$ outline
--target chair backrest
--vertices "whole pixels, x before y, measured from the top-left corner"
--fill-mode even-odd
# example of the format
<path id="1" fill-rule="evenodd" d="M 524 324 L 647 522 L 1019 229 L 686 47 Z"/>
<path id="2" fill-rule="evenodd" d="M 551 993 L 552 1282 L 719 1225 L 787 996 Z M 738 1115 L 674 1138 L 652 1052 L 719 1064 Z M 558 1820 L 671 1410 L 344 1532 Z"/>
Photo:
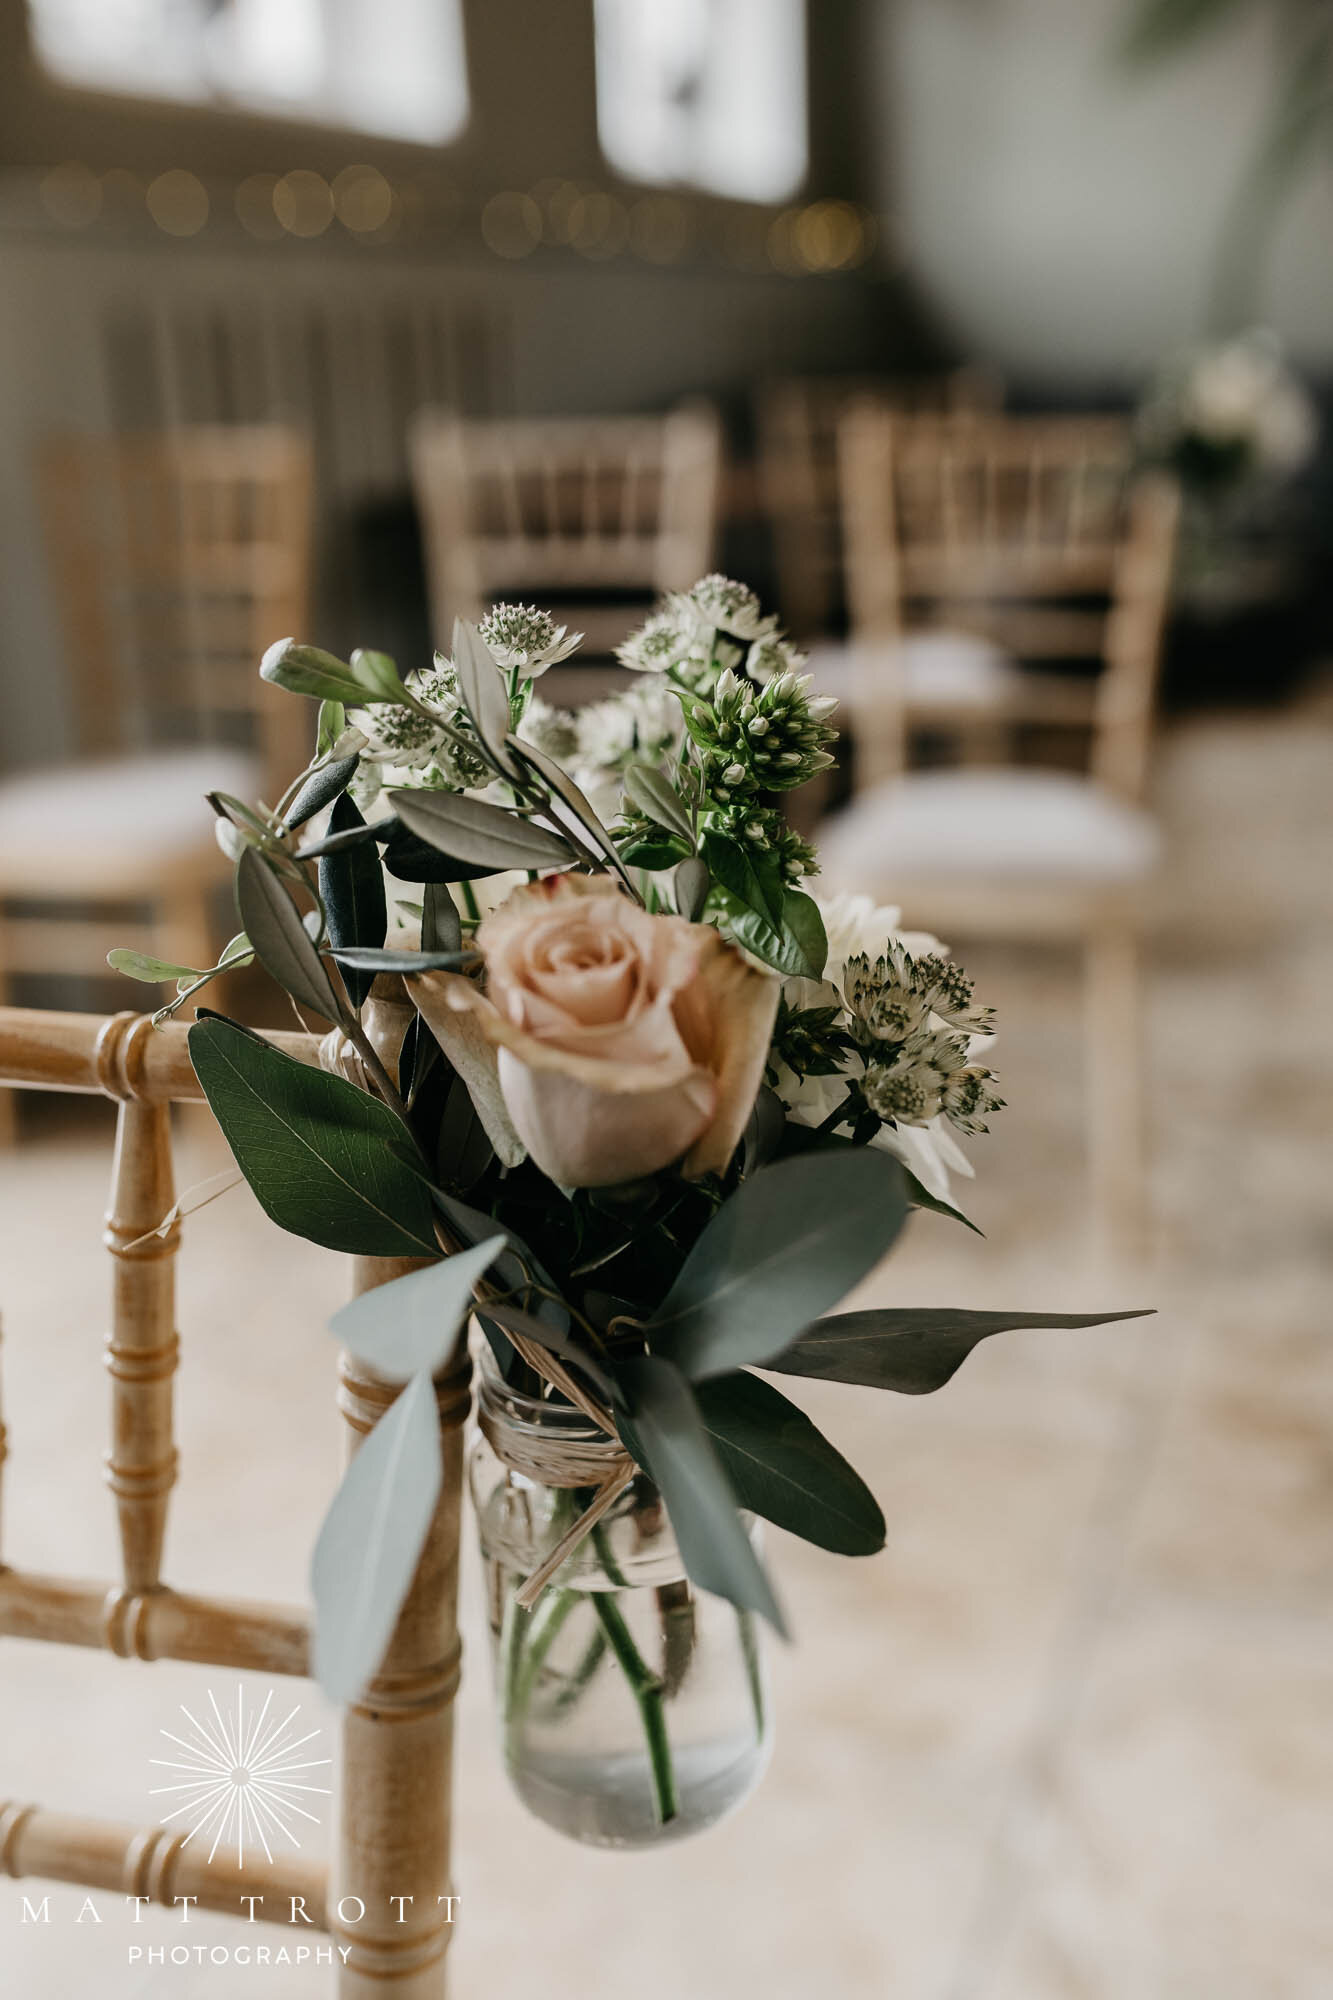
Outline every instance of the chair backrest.
<path id="1" fill-rule="evenodd" d="M 417 414 L 410 441 L 414 483 L 423 531 L 436 639 L 447 647 L 455 617 L 478 618 L 496 597 L 561 593 L 560 619 L 586 630 L 591 650 L 616 643 L 636 620 L 635 600 L 687 587 L 712 565 L 722 444 L 717 416 L 707 405 L 685 404 L 664 416 L 475 421 L 428 409 Z M 595 600 L 609 595 L 627 601 L 609 612 Z M 577 600 L 587 590 L 589 609 Z"/>
<path id="2" fill-rule="evenodd" d="M 1177 490 L 1163 475 L 1136 475 L 1129 424 L 1114 417 L 897 417 L 864 403 L 847 412 L 839 429 L 847 592 L 857 638 L 890 642 L 919 625 L 974 632 L 1025 658 L 1088 658 L 1101 666 L 1092 708 L 1094 772 L 1123 791 L 1138 793 L 1146 773 L 1148 735 L 1170 588 L 1178 514 Z M 892 646 L 876 657 L 892 662 Z"/>
<path id="3" fill-rule="evenodd" d="M 302 706 L 259 680 L 258 662 L 273 640 L 308 632 L 311 556 L 311 460 L 306 438 L 284 426 L 199 426 L 142 436 L 50 438 L 38 447 L 37 465 L 48 554 L 64 620 L 80 748 L 84 753 L 218 740 L 250 744 L 262 754 L 269 779 L 297 768 L 304 750 Z"/>
<path id="4" fill-rule="evenodd" d="M 843 565 L 838 450 L 839 424 L 850 407 L 861 405 L 899 414 L 935 413 L 978 414 L 998 407 L 1004 390 L 998 377 L 986 367 L 969 365 L 949 371 L 897 378 L 833 377 L 784 378 L 760 390 L 757 406 L 758 482 L 762 505 L 774 539 L 780 606 L 785 623 L 798 635 L 809 638 L 829 628 L 841 590 Z"/>

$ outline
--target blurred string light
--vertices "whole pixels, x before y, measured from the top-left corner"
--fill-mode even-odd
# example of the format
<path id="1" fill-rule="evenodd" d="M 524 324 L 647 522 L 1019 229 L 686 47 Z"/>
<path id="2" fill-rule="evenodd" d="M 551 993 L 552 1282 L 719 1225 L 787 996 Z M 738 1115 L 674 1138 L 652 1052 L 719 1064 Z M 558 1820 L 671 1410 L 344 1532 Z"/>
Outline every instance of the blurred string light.
<path id="1" fill-rule="evenodd" d="M 319 236 L 327 229 L 334 217 L 334 199 L 331 187 L 322 175 L 306 169 L 296 169 L 282 176 L 273 188 L 272 203 L 275 215 L 284 229 L 292 235 L 307 239 Z"/>
<path id="2" fill-rule="evenodd" d="M 149 184 L 145 198 L 148 211 L 160 230 L 175 237 L 188 237 L 198 234 L 208 221 L 210 209 L 208 193 L 196 175 L 186 169 L 176 168 L 160 174 Z"/>
<path id="3" fill-rule="evenodd" d="M 483 202 L 478 215 L 481 240 L 491 253 L 509 262 L 524 259 L 542 246 L 563 249 L 591 261 L 610 261 L 625 254 L 664 267 L 704 252 L 741 271 L 804 277 L 848 273 L 890 248 L 887 227 L 865 207 L 847 200 L 825 199 L 773 211 L 752 205 L 709 207 L 685 194 L 661 190 L 629 200 L 605 188 L 552 176 L 524 190 L 502 190 Z M 240 228 L 259 243 L 319 239 L 336 221 L 354 240 L 384 245 L 405 237 L 443 238 L 457 226 L 466 205 L 455 182 L 441 176 L 392 181 L 377 167 L 354 162 L 328 179 L 311 169 L 251 173 L 232 188 L 230 204 Z M 158 229 L 179 239 L 199 235 L 211 218 L 210 194 L 196 174 L 173 167 L 145 186 L 125 168 L 99 174 L 75 160 L 47 170 L 38 181 L 37 194 L 48 217 L 63 228 L 78 229 L 147 212 Z"/>
<path id="4" fill-rule="evenodd" d="M 80 228 L 90 226 L 99 218 L 103 205 L 103 186 L 97 175 L 82 163 L 70 161 L 54 168 L 44 175 L 39 186 L 39 197 L 44 209 L 50 218 L 64 228 Z"/>

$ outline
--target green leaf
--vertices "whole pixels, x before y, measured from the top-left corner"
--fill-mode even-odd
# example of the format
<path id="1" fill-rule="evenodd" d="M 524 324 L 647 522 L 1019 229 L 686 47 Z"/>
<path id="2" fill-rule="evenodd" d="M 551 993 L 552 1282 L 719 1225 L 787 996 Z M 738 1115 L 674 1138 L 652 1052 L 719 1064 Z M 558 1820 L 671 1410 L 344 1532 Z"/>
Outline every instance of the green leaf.
<path id="1" fill-rule="evenodd" d="M 769 1384 L 742 1372 L 698 1385 L 696 1395 L 702 1419 L 740 1506 L 831 1552 L 852 1556 L 873 1554 L 884 1546 L 885 1524 L 880 1507 L 860 1476 L 799 1408 Z"/>
<path id="2" fill-rule="evenodd" d="M 350 671 L 353 679 L 362 691 L 361 700 L 380 701 L 402 706 L 410 705 L 410 698 L 392 658 L 384 653 L 369 649 L 357 649 L 351 654 Z"/>
<path id="3" fill-rule="evenodd" d="M 463 794 L 433 791 L 397 789 L 388 795 L 395 813 L 419 838 L 456 860 L 493 869 L 535 869 L 569 865 L 574 856 L 563 838 L 509 811 Z"/>
<path id="4" fill-rule="evenodd" d="M 351 948 L 382 950 L 387 929 L 387 903 L 381 859 L 373 845 L 361 845 L 324 855 L 318 862 L 319 893 L 326 912 L 329 942 L 335 954 Z M 338 961 L 351 1004 L 359 1009 L 368 997 L 376 973 L 340 957 Z M 329 821 L 329 832 L 340 833 L 366 825 L 354 801 L 344 793 L 335 799 Z"/>
<path id="5" fill-rule="evenodd" d="M 194 1070 L 240 1168 L 266 1212 L 280 1227 L 331 1249 L 370 1256 L 437 1255 L 430 1190 L 410 1161 L 411 1137 L 391 1108 L 341 1078 L 296 1060 L 231 1022 L 211 1015 L 190 1027 L 188 1041 Z"/>
<path id="6" fill-rule="evenodd" d="M 455 1074 L 450 1082 L 440 1117 L 435 1154 L 438 1179 L 447 1186 L 465 1192 L 477 1182 L 495 1160 L 495 1152 L 463 1077 Z M 416 1020 L 430 1047 L 439 1049 L 422 1017 L 418 1015 Z"/>
<path id="7" fill-rule="evenodd" d="M 442 1484 L 443 1464 L 435 1396 L 429 1374 L 418 1373 L 371 1431 L 354 1456 L 322 1525 L 312 1559 L 311 1582 L 316 1611 L 313 1666 L 317 1681 L 330 1698 L 343 1704 L 358 1700 L 383 1659 L 427 1538 Z"/>
<path id="8" fill-rule="evenodd" d="M 674 871 L 672 888 L 677 912 L 690 921 L 698 921 L 703 914 L 711 884 L 707 865 L 700 857 L 692 855 L 681 861 Z"/>
<path id="9" fill-rule="evenodd" d="M 739 1514 L 735 1498 L 687 1381 L 669 1361 L 652 1355 L 623 1360 L 616 1368 L 616 1379 L 629 1409 L 617 1420 L 626 1446 L 661 1490 L 687 1572 L 699 1587 L 716 1593 L 742 1609 L 759 1611 L 786 1637 L 784 1618 Z"/>
<path id="10" fill-rule="evenodd" d="M 133 979 L 154 984 L 178 980 L 193 981 L 201 977 L 201 969 L 172 964 L 126 948 L 115 948 L 106 954 L 106 962 L 114 970 Z"/>
<path id="11" fill-rule="evenodd" d="M 764 1365 L 777 1372 L 916 1394 L 930 1393 L 946 1384 L 979 1342 L 999 1332 L 1023 1328 L 1084 1328 L 1142 1317 L 1154 1309 L 1088 1314 L 997 1312 L 915 1308 L 883 1308 L 832 1316 L 816 1321 L 788 1347 Z"/>
<path id="12" fill-rule="evenodd" d="M 462 931 L 460 914 L 446 884 L 429 883 L 424 886 L 421 920 L 421 943 L 423 952 L 457 953 L 462 947 Z"/>
<path id="13" fill-rule="evenodd" d="M 317 647 L 300 644 L 289 638 L 276 641 L 264 654 L 260 670 L 261 678 L 290 692 L 357 706 L 363 705 L 366 699 L 365 687 L 354 676 L 348 664 Z"/>
<path id="14" fill-rule="evenodd" d="M 788 1347 L 795 1334 L 845 1296 L 891 1248 L 908 1210 L 899 1163 L 883 1152 L 861 1147 L 844 1152 L 805 1154 L 766 1167 L 745 1182 L 724 1202 L 698 1238 L 663 1303 L 644 1326 L 654 1352 L 668 1355 L 687 1376 L 697 1380 L 768 1361 Z"/>
<path id="15" fill-rule="evenodd" d="M 689 857 L 686 844 L 677 837 L 663 834 L 660 838 L 647 837 L 630 839 L 618 850 L 623 864 L 652 872 L 658 872 L 671 868 Z"/>
<path id="16" fill-rule="evenodd" d="M 359 754 L 328 762 L 312 773 L 299 789 L 286 814 L 286 823 L 289 828 L 296 829 L 344 793 L 359 764 Z"/>
<path id="17" fill-rule="evenodd" d="M 504 1237 L 497 1233 L 481 1244 L 360 1294 L 336 1313 L 329 1325 L 343 1346 L 390 1381 L 405 1382 L 419 1371 L 433 1377 L 457 1356 L 476 1283 L 506 1245 Z"/>
<path id="18" fill-rule="evenodd" d="M 316 735 L 316 755 L 322 757 L 327 756 L 346 727 L 346 711 L 343 703 L 336 700 L 323 700 L 318 711 Z"/>
<path id="19" fill-rule="evenodd" d="M 480 740 L 494 763 L 511 775 L 517 775 L 509 745 L 511 718 L 509 696 L 501 671 L 474 625 L 464 620 L 455 620 L 453 631 L 453 662 L 462 701 Z"/>
<path id="20" fill-rule="evenodd" d="M 613 1397 L 615 1385 L 599 1357 L 583 1342 L 569 1333 L 512 1305 L 487 1302 L 485 1307 L 486 1315 L 507 1332 L 516 1332 L 561 1358 L 575 1364 L 601 1393 L 609 1398 Z"/>
<path id="21" fill-rule="evenodd" d="M 534 1308 L 535 1314 L 561 1330 L 567 1329 L 571 1320 L 570 1310 L 558 1294 L 558 1289 L 529 1246 L 517 1232 L 497 1218 L 478 1210 L 438 1188 L 432 1191 L 432 1198 L 456 1234 L 467 1244 L 478 1244 L 498 1229 L 503 1231 L 510 1248 L 497 1264 L 497 1274 L 507 1289 L 520 1291 L 527 1282 L 523 1266 L 552 1296 L 540 1298 Z"/>
<path id="22" fill-rule="evenodd" d="M 295 1000 L 335 1023 L 344 1017 L 319 954 L 288 891 L 258 849 L 249 846 L 242 851 L 236 869 L 236 900 L 242 924 L 262 965 Z"/>
<path id="23" fill-rule="evenodd" d="M 914 1174 L 903 1168 L 910 1203 L 913 1207 L 927 1210 L 955 1220 L 984 1239 L 984 1232 L 960 1210 L 929 1192 Z"/>
<path id="24" fill-rule="evenodd" d="M 664 774 L 655 767 L 644 763 L 631 763 L 624 773 L 623 788 L 625 795 L 637 809 L 656 824 L 678 835 L 693 848 L 695 839 L 693 825 L 679 795 Z"/>
<path id="25" fill-rule="evenodd" d="M 822 979 L 827 957 L 827 940 L 818 906 L 807 894 L 784 887 L 777 858 L 769 854 L 753 856 L 728 837 L 712 831 L 704 836 L 702 852 L 715 884 L 708 907 L 721 921 L 721 927 L 748 951 L 786 976 Z"/>
<path id="26" fill-rule="evenodd" d="M 444 884 L 481 878 L 498 872 L 496 868 L 463 862 L 450 857 L 419 838 L 400 820 L 392 821 L 383 849 L 384 866 L 390 874 L 402 881 L 427 884 Z"/>
<path id="27" fill-rule="evenodd" d="M 1127 64 L 1145 67 L 1166 57 L 1172 56 L 1219 28 L 1254 0 L 1138 0 L 1121 42 L 1121 57 Z"/>

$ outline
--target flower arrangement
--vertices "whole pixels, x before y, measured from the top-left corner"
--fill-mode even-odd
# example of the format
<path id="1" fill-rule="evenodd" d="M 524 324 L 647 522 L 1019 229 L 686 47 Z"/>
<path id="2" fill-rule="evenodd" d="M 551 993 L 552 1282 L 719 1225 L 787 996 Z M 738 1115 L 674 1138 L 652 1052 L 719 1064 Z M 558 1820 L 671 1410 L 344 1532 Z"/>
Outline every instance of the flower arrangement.
<path id="1" fill-rule="evenodd" d="M 1165 369 L 1139 413 L 1139 434 L 1145 452 L 1172 467 L 1187 491 L 1208 498 L 1241 493 L 1292 477 L 1308 461 L 1317 443 L 1318 423 L 1314 405 L 1304 385 L 1284 360 L 1279 342 L 1266 330 L 1256 330 L 1184 354 Z"/>
<path id="2" fill-rule="evenodd" d="M 574 715 L 543 702 L 535 683 L 578 642 L 542 612 L 511 604 L 455 629 L 452 656 L 404 679 L 382 653 L 332 654 L 284 640 L 264 657 L 264 678 L 318 704 L 312 760 L 273 807 L 214 794 L 220 838 L 234 860 L 241 931 L 214 968 L 165 967 L 122 951 L 112 962 L 141 979 L 177 978 L 172 1013 L 226 967 L 256 958 L 295 1002 L 334 1024 L 317 1070 L 227 1017 L 201 1010 L 189 1034 L 193 1065 L 243 1174 L 278 1224 L 331 1249 L 426 1262 L 344 1307 L 333 1326 L 353 1354 L 404 1389 L 359 1451 L 330 1510 L 314 1559 L 318 1677 L 335 1698 L 356 1699 L 380 1662 L 426 1534 L 441 1477 L 431 1380 L 456 1357 L 469 1314 L 482 1330 L 478 1499 L 509 1768 L 537 1811 L 584 1837 L 622 1841 L 708 1823 L 757 1777 L 768 1730 L 755 1617 L 785 1624 L 757 1543 L 756 1516 L 845 1555 L 871 1555 L 885 1540 L 882 1513 L 862 1479 L 768 1375 L 811 1376 L 916 1395 L 942 1386 L 979 1341 L 1005 1328 L 1126 1317 L 836 1308 L 890 1248 L 914 1206 L 955 1216 L 948 1173 L 970 1170 L 953 1134 L 979 1134 L 1000 1102 L 981 1052 L 994 1025 L 963 971 L 931 938 L 897 933 L 894 912 L 809 892 L 817 856 L 786 824 L 783 798 L 830 763 L 831 709 L 747 587 L 713 575 L 666 602 L 620 653 L 636 684 Z M 635 1798 L 636 1820 L 588 1817 L 590 1727 L 617 1713 L 633 1731 L 602 1764 L 607 1798 Z M 725 1725 L 712 1713 L 726 1657 L 735 1694 Z"/>

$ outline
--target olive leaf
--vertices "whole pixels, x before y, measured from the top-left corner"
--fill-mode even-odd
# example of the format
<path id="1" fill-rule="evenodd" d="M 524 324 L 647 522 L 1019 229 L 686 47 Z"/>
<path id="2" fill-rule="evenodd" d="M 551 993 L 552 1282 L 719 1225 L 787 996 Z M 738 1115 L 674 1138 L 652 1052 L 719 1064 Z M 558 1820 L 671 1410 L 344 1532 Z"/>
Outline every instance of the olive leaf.
<path id="1" fill-rule="evenodd" d="M 420 951 L 349 946 L 332 948 L 331 955 L 341 967 L 372 975 L 379 973 L 398 973 L 404 976 L 430 970 L 458 970 L 477 964 L 480 955 L 473 949 L 442 951 Z"/>
<path id="2" fill-rule="evenodd" d="M 625 794 L 637 809 L 656 824 L 677 834 L 694 847 L 694 830 L 689 816 L 676 790 L 658 769 L 645 763 L 631 763 L 624 773 L 623 788 Z"/>
<path id="3" fill-rule="evenodd" d="M 383 947 L 388 921 L 383 871 L 374 845 L 360 845 L 327 853 L 318 862 L 320 894 L 326 913 L 329 942 L 335 956 L 342 950 L 361 948 L 377 951 Z M 338 962 L 352 1007 L 360 1009 L 368 996 L 378 968 L 370 969 L 339 956 Z M 328 827 L 333 834 L 355 830 L 366 825 L 356 804 L 344 793 L 335 799 Z"/>
<path id="4" fill-rule="evenodd" d="M 839 1152 L 804 1154 L 769 1165 L 748 1179 L 722 1204 L 698 1238 L 667 1295 L 643 1329 L 654 1352 L 668 1356 L 689 1377 L 698 1380 L 767 1361 L 787 1350 L 796 1334 L 845 1296 L 890 1249 L 909 1210 L 899 1162 L 880 1150 L 863 1147 Z"/>
<path id="5" fill-rule="evenodd" d="M 312 1667 L 320 1686 L 335 1702 L 350 1703 L 358 1698 L 382 1661 L 429 1533 L 444 1476 L 436 1400 L 430 1375 L 423 1371 L 416 1374 L 356 1451 L 321 1528 L 312 1559 L 311 1583 L 316 1612 Z"/>
<path id="6" fill-rule="evenodd" d="M 390 803 L 400 820 L 419 838 L 455 860 L 499 870 L 548 868 L 569 865 L 574 858 L 566 840 L 512 812 L 460 793 L 398 789 L 389 794 Z"/>
<path id="7" fill-rule="evenodd" d="M 346 708 L 340 700 L 322 700 L 318 713 L 316 735 L 316 756 L 327 756 L 346 727 Z"/>
<path id="8" fill-rule="evenodd" d="M 509 696 L 500 670 L 474 624 L 456 619 L 453 630 L 453 664 L 462 701 L 481 741 L 492 762 L 509 775 L 517 775 L 509 744 L 511 721 Z"/>
<path id="9" fill-rule="evenodd" d="M 409 705 L 410 698 L 393 660 L 387 655 L 371 649 L 357 649 L 351 654 L 350 671 L 354 680 L 363 689 L 362 698 L 400 705 Z"/>
<path id="10" fill-rule="evenodd" d="M 311 773 L 299 789 L 286 814 L 286 825 L 292 829 L 299 827 L 345 792 L 347 786 L 359 766 L 359 754 L 333 760 Z"/>
<path id="11" fill-rule="evenodd" d="M 582 790 L 556 762 L 534 746 L 519 739 L 512 739 L 513 748 L 520 761 L 536 771 L 554 795 L 554 800 L 562 805 L 623 880 L 624 874 L 620 856 L 610 835 Z"/>
<path id="12" fill-rule="evenodd" d="M 154 984 L 181 980 L 193 982 L 202 977 L 201 970 L 169 963 L 127 948 L 116 948 L 106 953 L 106 962 L 111 969 L 136 980 Z"/>
<path id="13" fill-rule="evenodd" d="M 460 951 L 462 946 L 462 931 L 460 913 L 446 884 L 429 883 L 424 886 L 421 919 L 421 943 L 423 952 L 451 953 Z"/>
<path id="14" fill-rule="evenodd" d="M 260 670 L 263 679 L 288 691 L 324 700 L 359 706 L 366 701 L 366 688 L 355 677 L 350 666 L 333 655 L 317 647 L 299 644 L 292 638 L 277 640 L 265 651 Z"/>
<path id="15" fill-rule="evenodd" d="M 1142 1317 L 1154 1309 L 1087 1314 L 909 1308 L 883 1308 L 831 1316 L 814 1321 L 793 1343 L 762 1365 L 776 1372 L 916 1394 L 929 1393 L 945 1385 L 980 1341 L 1003 1331 L 1032 1328 L 1079 1329 Z"/>
<path id="16" fill-rule="evenodd" d="M 343 1020 L 344 1012 L 334 992 L 322 960 L 287 889 L 257 847 L 245 847 L 236 868 L 236 900 L 241 922 L 262 965 L 292 997 L 332 1022 Z"/>
<path id="17" fill-rule="evenodd" d="M 692 855 L 678 863 L 673 876 L 673 893 L 678 914 L 690 921 L 698 921 L 702 916 L 711 884 L 708 866 L 700 857 Z"/>

